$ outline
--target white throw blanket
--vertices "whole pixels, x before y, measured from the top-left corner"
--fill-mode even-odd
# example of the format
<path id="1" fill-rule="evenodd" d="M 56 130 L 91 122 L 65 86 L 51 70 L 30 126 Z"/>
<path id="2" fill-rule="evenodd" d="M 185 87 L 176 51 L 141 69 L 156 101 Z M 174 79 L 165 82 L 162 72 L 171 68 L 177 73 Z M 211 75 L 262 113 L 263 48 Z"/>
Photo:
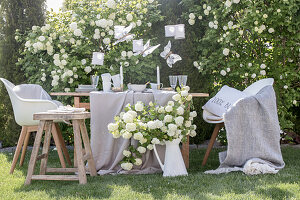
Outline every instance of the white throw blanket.
<path id="1" fill-rule="evenodd" d="M 266 86 L 257 94 L 253 96 L 247 97 L 239 101 L 229 110 L 225 113 L 224 120 L 228 142 L 228 150 L 219 154 L 220 165 L 218 169 L 206 171 L 205 174 L 214 174 L 227 173 L 233 171 L 242 171 L 246 174 L 252 175 L 268 173 L 276 173 L 285 166 L 282 156 L 280 146 L 280 128 L 277 113 L 276 98 L 274 90 L 272 86 Z"/>

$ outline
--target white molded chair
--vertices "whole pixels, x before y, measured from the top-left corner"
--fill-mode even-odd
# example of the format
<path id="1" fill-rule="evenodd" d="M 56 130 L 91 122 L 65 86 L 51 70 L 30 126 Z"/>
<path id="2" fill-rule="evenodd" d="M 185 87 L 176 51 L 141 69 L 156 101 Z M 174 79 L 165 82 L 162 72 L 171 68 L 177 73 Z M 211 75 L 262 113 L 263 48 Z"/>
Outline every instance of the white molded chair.
<path id="1" fill-rule="evenodd" d="M 216 124 L 207 148 L 202 164 L 203 167 L 206 163 L 210 153 L 212 149 L 218 134 L 221 128 L 224 127 L 224 122 L 223 118 L 215 115 L 205 110 L 203 110 L 203 119 L 207 122 L 212 124 Z M 243 92 L 250 96 L 256 95 L 260 90 L 266 86 L 271 85 L 273 85 L 274 81 L 274 79 L 272 78 L 265 78 L 267 79 L 262 79 L 258 81 L 255 82 L 246 88 Z"/>
<path id="2" fill-rule="evenodd" d="M 31 98 L 32 99 L 26 98 L 21 98 L 14 90 L 15 85 L 6 79 L 0 78 L 0 79 L 4 84 L 6 88 L 10 98 L 12 105 L 14 113 L 15 120 L 18 125 L 22 126 L 21 134 L 20 135 L 10 171 L 11 175 L 14 170 L 21 150 L 23 145 L 22 155 L 20 161 L 20 166 L 22 166 L 24 161 L 26 151 L 31 132 L 36 132 L 39 122 L 38 120 L 33 120 L 33 114 L 39 112 L 44 112 L 50 110 L 56 109 L 58 107 L 59 103 L 56 101 L 44 99 L 37 99 L 37 97 Z M 66 166 L 63 155 L 64 154 L 67 161 L 70 166 L 72 164 L 67 150 L 60 130 L 58 124 L 54 123 L 52 127 L 52 133 L 62 167 L 65 168 Z M 35 86 L 43 91 L 45 91 L 38 85 L 31 85 Z"/>

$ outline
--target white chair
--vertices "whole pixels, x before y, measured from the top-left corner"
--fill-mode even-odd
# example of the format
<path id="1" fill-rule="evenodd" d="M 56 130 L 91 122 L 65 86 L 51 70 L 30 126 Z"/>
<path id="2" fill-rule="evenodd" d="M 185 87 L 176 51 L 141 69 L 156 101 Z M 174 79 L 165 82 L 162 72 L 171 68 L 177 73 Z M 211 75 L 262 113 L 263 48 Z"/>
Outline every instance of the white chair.
<path id="1" fill-rule="evenodd" d="M 203 119 L 207 122 L 212 124 L 216 124 L 208 145 L 202 164 L 203 167 L 206 163 L 210 153 L 212 149 L 218 134 L 221 128 L 224 127 L 224 122 L 223 118 L 215 115 L 205 110 L 203 110 Z M 267 79 L 262 79 L 258 81 L 257 81 L 246 88 L 243 92 L 250 96 L 256 95 L 260 90 L 266 86 L 271 85 L 273 85 L 274 81 L 274 79 L 272 78 L 265 78 Z"/>
<path id="2" fill-rule="evenodd" d="M 33 113 L 44 112 L 50 110 L 56 109 L 60 103 L 56 101 L 45 99 L 38 99 L 43 97 L 36 95 L 32 98 L 27 97 L 31 95 L 26 91 L 26 98 L 22 98 L 18 95 L 14 89 L 16 86 L 6 79 L 0 78 L 0 79 L 4 84 L 8 92 L 12 105 L 14 113 L 15 120 L 18 125 L 22 126 L 21 133 L 19 137 L 17 146 L 10 171 L 11 175 L 12 174 L 16 166 L 17 161 L 21 150 L 23 145 L 22 155 L 20 161 L 20 166 L 22 166 L 24 161 L 26 151 L 31 132 L 37 131 L 39 120 L 33 120 Z M 52 127 L 52 133 L 57 150 L 62 167 L 65 168 L 66 166 L 63 154 L 64 154 L 67 161 L 70 166 L 72 164 L 67 150 L 60 130 L 58 124 L 54 123 Z M 45 95 L 48 99 L 47 95 L 50 97 L 39 85 L 31 85 L 33 90 L 36 88 L 40 89 L 42 95 Z M 34 94 L 35 90 L 31 93 Z"/>

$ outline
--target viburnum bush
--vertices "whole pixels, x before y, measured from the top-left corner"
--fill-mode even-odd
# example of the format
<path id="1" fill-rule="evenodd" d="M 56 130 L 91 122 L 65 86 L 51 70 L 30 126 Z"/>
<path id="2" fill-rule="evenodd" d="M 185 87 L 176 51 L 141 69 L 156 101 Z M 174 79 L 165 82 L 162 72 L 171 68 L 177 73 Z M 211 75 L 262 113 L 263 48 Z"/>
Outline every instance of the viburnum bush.
<path id="1" fill-rule="evenodd" d="M 90 75 L 97 73 L 99 74 L 109 72 L 113 75 L 119 73 L 119 66 L 123 65 L 125 83 L 131 82 L 134 83 L 148 81 L 151 77 L 155 77 L 155 69 L 158 57 L 150 55 L 144 58 L 141 56 L 133 56 L 132 47 L 132 41 L 124 42 L 113 45 L 116 40 L 114 37 L 114 26 L 117 25 L 129 26 L 131 24 L 133 28 L 130 33 L 134 34 L 136 39 L 153 39 L 151 43 L 155 43 L 155 38 L 149 38 L 152 24 L 162 19 L 156 0 L 138 0 L 134 1 L 120 0 L 109 0 L 105 1 L 101 0 L 92 1 L 86 0 L 72 1 L 71 6 L 71 10 L 67 10 L 58 12 L 48 12 L 45 25 L 41 27 L 33 25 L 32 30 L 23 35 L 16 33 L 16 41 L 23 42 L 25 46 L 18 63 L 24 70 L 30 82 L 37 83 L 53 91 L 73 91 L 80 84 L 90 84 Z M 103 66 L 95 65 L 91 65 L 92 52 L 105 52 L 104 62 Z M 154 55 L 160 53 L 155 50 Z"/>
<path id="2" fill-rule="evenodd" d="M 134 164 L 138 166 L 142 164 L 142 156 L 147 150 L 152 150 L 154 144 L 164 144 L 165 141 L 171 141 L 178 138 L 182 139 L 182 141 L 186 141 L 187 136 L 196 137 L 196 125 L 192 124 L 193 120 L 197 115 L 196 111 L 190 111 L 191 105 L 192 95 L 188 93 L 190 88 L 187 86 L 177 90 L 178 93 L 172 97 L 173 101 L 169 101 L 166 106 L 159 106 L 151 102 L 147 106 L 142 102 L 138 102 L 132 106 L 128 104 L 125 109 L 125 112 L 121 112 L 118 116 L 115 117 L 115 122 L 108 125 L 109 132 L 116 138 L 122 137 L 126 139 L 130 139 L 132 138 L 138 141 L 138 145 L 132 145 L 123 151 L 124 158 L 121 162 L 121 167 L 126 170 L 131 170 Z"/>
<path id="3" fill-rule="evenodd" d="M 225 84 L 242 90 L 254 82 L 260 79 L 271 77 L 275 79 L 274 87 L 277 95 L 278 113 L 282 130 L 294 127 L 292 121 L 295 118 L 289 110 L 292 106 L 299 106 L 300 94 L 300 77 L 299 72 L 300 68 L 299 59 L 300 52 L 299 43 L 299 1 L 295 0 L 274 0 L 270 1 L 258 0 L 231 0 L 221 1 L 207 0 L 203 1 L 183 0 L 183 4 L 187 11 L 183 15 L 189 24 L 188 31 L 198 30 L 200 26 L 205 29 L 195 34 L 194 45 L 198 46 L 197 51 L 199 56 L 193 63 L 196 68 L 204 75 L 213 76 L 215 91 Z"/>

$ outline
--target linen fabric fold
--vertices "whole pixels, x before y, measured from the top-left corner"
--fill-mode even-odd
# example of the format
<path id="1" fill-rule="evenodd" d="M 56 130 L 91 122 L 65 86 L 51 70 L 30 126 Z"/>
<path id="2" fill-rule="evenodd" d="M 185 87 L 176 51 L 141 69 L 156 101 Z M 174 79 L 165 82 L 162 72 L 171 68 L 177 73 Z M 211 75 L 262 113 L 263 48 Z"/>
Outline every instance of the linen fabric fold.
<path id="1" fill-rule="evenodd" d="M 165 105 L 172 98 L 172 94 L 166 93 L 137 93 L 125 91 L 116 93 L 110 92 L 91 92 L 90 95 L 91 117 L 91 147 L 97 170 L 99 175 L 108 174 L 126 174 L 130 173 L 139 174 L 146 174 L 157 173 L 162 171 L 156 158 L 153 151 L 146 150 L 148 151 L 141 157 L 143 162 L 141 166 L 134 166 L 132 170 L 128 171 L 123 170 L 118 163 L 123 159 L 123 150 L 127 149 L 129 145 L 137 145 L 137 141 L 132 139 L 125 139 L 121 137 L 117 139 L 113 138 L 112 134 L 109 133 L 107 126 L 110 123 L 114 121 L 114 117 L 120 113 L 129 102 L 133 106 L 137 101 L 141 101 L 148 105 L 150 101 L 154 102 L 156 100 L 159 105 Z M 161 159 L 164 160 L 165 146 L 157 145 L 157 149 Z"/>

